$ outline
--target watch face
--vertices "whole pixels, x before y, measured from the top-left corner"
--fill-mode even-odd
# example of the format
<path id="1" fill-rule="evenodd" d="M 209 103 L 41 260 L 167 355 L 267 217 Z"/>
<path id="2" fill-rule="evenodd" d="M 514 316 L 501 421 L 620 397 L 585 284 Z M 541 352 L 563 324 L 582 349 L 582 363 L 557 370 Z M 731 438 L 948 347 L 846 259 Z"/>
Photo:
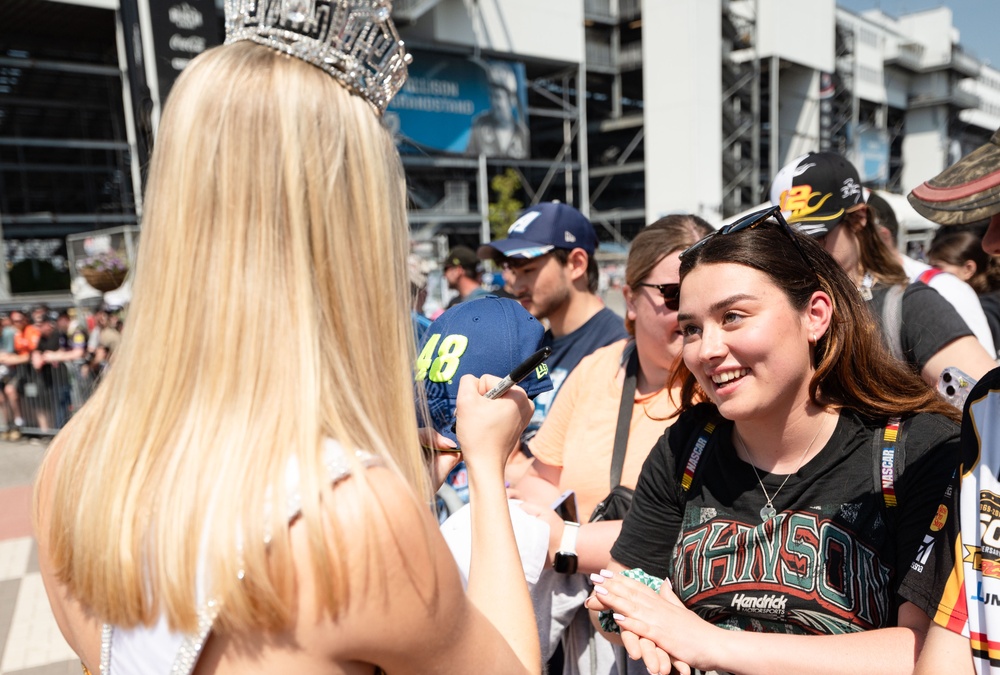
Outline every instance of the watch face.
<path id="1" fill-rule="evenodd" d="M 578 556 L 574 553 L 557 552 L 554 558 L 553 567 L 556 572 L 564 574 L 575 574 L 578 564 Z"/>

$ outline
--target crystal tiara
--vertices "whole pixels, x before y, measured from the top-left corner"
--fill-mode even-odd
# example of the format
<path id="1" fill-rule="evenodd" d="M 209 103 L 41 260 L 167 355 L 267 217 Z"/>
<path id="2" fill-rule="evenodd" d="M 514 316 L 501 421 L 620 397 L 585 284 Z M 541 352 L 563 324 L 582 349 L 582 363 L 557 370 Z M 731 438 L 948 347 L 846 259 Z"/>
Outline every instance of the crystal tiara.
<path id="1" fill-rule="evenodd" d="M 407 77 L 407 65 L 412 61 L 391 20 L 391 0 L 225 0 L 226 44 L 244 40 L 250 40 L 298 58 L 318 67 L 336 78 L 350 90 L 366 99 L 381 113 L 404 84 Z"/>

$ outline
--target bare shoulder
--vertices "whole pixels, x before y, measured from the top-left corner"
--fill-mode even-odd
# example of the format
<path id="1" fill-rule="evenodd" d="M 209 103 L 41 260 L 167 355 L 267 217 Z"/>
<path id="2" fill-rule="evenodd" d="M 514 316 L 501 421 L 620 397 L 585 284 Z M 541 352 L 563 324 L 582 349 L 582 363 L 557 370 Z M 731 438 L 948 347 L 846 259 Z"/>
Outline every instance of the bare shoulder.
<path id="1" fill-rule="evenodd" d="M 34 516 L 35 537 L 37 541 L 39 569 L 50 605 L 60 630 L 70 647 L 77 653 L 93 673 L 99 668 L 101 623 L 70 595 L 68 588 L 57 577 L 49 544 L 49 532 L 52 504 L 52 483 L 54 479 L 54 469 L 60 457 L 61 442 L 58 436 L 50 444 L 34 486 L 35 511 Z"/>
<path id="2" fill-rule="evenodd" d="M 312 643 L 330 659 L 339 662 L 358 661 L 377 665 L 390 672 L 467 672 L 468 665 L 492 651 L 503 665 L 495 672 L 505 672 L 517 662 L 506 643 L 482 614 L 468 602 L 454 561 L 429 506 L 420 502 L 406 482 L 391 469 L 376 467 L 368 469 L 362 481 L 353 476 L 332 487 L 324 497 L 328 539 L 339 542 L 336 552 L 348 557 L 348 595 L 345 608 L 334 618 L 315 606 L 305 529 L 299 522 L 292 526 L 292 547 L 298 578 L 299 621 L 296 628 L 298 643 Z"/>

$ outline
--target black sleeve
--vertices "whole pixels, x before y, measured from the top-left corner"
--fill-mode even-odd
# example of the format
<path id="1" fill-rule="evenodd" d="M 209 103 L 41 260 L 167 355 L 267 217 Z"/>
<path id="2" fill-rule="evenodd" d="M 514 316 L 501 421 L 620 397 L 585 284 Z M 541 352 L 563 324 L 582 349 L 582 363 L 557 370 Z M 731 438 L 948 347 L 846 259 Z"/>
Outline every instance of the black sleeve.
<path id="1" fill-rule="evenodd" d="M 706 419 L 707 405 L 699 405 L 686 412 L 667 430 L 647 457 L 640 473 L 629 512 L 624 520 L 620 534 L 611 551 L 612 558 L 628 568 L 641 568 L 647 573 L 663 578 L 668 576 L 672 551 L 682 523 L 685 502 L 679 479 L 683 470 L 681 462 L 685 461 L 703 426 Z"/>
<path id="2" fill-rule="evenodd" d="M 924 540 L 930 528 L 940 530 L 947 515 L 952 508 L 951 504 L 945 503 L 953 490 L 951 486 L 961 462 L 960 427 L 955 423 L 939 415 L 919 414 L 909 421 L 905 437 L 905 467 L 897 482 L 898 505 L 896 509 L 896 589 L 902 597 L 926 610 L 926 601 L 918 602 L 906 588 L 907 584 L 905 578 L 913 562 L 921 557 L 921 551 L 929 542 Z"/>
<path id="3" fill-rule="evenodd" d="M 904 294 L 902 304 L 902 324 L 901 341 L 903 350 L 910 362 L 916 364 L 919 370 L 923 369 L 927 362 L 940 350 L 955 340 L 973 333 L 954 307 L 935 290 L 922 283 L 909 284 Z"/>

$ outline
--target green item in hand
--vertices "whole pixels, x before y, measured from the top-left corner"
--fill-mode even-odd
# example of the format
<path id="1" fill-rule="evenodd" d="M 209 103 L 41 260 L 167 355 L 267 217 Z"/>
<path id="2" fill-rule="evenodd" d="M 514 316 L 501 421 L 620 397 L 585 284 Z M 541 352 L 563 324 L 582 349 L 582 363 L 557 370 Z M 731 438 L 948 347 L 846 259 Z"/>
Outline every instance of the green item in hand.
<path id="1" fill-rule="evenodd" d="M 658 593 L 663 583 L 663 579 L 656 577 L 645 572 L 640 567 L 628 570 L 622 571 L 621 574 L 626 577 L 641 582 L 653 590 Z M 599 613 L 599 620 L 602 630 L 606 632 L 616 633 L 620 633 L 620 629 L 615 620 L 611 611 L 604 610 Z"/>

